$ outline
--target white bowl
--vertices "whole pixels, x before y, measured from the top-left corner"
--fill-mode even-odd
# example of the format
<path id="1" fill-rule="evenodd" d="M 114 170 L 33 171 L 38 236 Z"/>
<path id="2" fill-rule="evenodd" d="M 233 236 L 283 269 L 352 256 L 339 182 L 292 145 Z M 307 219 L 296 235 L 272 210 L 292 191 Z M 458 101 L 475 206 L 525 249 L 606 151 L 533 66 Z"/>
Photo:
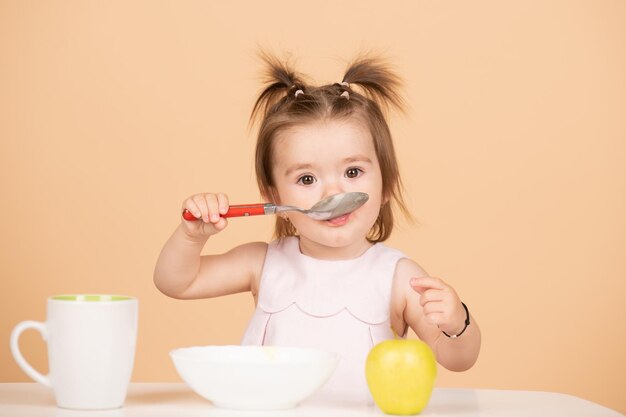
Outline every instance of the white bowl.
<path id="1" fill-rule="evenodd" d="M 196 393 L 209 400 L 216 406 L 224 408 L 254 410 L 268 410 L 292 408 L 323 386 L 333 373 L 338 359 L 336 354 L 313 349 L 267 346 L 199 346 L 175 349 L 170 354 L 179 375 Z"/>

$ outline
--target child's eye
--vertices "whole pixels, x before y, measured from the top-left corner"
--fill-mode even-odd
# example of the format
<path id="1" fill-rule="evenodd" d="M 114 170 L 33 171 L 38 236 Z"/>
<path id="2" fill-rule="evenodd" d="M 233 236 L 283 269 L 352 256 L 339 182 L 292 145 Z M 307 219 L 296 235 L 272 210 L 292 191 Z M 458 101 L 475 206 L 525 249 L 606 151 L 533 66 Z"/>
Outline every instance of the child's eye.
<path id="1" fill-rule="evenodd" d="M 299 184 L 308 185 L 315 183 L 316 179 L 311 175 L 304 175 L 299 178 L 297 183 Z"/>
<path id="2" fill-rule="evenodd" d="M 345 176 L 348 178 L 356 178 L 360 176 L 363 172 L 360 168 L 350 168 L 346 170 Z"/>

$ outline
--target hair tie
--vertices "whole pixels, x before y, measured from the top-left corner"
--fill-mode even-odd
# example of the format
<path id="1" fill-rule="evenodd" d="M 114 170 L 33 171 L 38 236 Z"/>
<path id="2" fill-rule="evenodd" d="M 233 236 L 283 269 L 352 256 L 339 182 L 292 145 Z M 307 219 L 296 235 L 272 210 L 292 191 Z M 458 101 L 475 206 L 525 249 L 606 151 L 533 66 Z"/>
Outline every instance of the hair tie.
<path id="1" fill-rule="evenodd" d="M 295 97 L 297 98 L 299 94 L 303 94 L 304 93 L 302 89 L 297 89 L 299 90 L 295 91 Z"/>
<path id="2" fill-rule="evenodd" d="M 339 96 L 342 97 L 348 100 L 350 99 L 349 92 L 347 91 L 345 91 Z"/>
<path id="3" fill-rule="evenodd" d="M 350 84 L 347 82 L 344 81 L 339 84 L 347 88 L 350 88 Z"/>

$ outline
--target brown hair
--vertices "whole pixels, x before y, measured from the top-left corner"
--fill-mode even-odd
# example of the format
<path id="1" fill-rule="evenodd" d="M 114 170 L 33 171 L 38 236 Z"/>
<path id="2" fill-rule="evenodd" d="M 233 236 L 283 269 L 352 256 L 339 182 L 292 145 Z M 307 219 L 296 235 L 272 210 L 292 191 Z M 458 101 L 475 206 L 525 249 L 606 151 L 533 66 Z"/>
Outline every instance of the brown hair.
<path id="1" fill-rule="evenodd" d="M 341 83 L 316 86 L 306 83 L 301 75 L 295 72 L 289 62 L 283 62 L 268 54 L 262 52 L 261 56 L 266 65 L 266 85 L 256 101 L 251 116 L 251 121 L 260 120 L 255 159 L 257 182 L 262 195 L 269 196 L 274 185 L 272 167 L 272 144 L 278 134 L 293 127 L 325 119 L 344 119 L 357 118 L 365 124 L 371 134 L 382 175 L 384 204 L 375 223 L 366 237 L 371 242 L 382 242 L 390 236 L 394 222 L 392 204 L 396 204 L 407 218 L 411 218 L 402 196 L 402 185 L 391 135 L 384 112 L 392 107 L 402 110 L 402 99 L 397 90 L 401 81 L 381 58 L 362 56 L 349 65 Z M 289 221 L 276 216 L 275 238 L 297 235 L 297 231 Z"/>

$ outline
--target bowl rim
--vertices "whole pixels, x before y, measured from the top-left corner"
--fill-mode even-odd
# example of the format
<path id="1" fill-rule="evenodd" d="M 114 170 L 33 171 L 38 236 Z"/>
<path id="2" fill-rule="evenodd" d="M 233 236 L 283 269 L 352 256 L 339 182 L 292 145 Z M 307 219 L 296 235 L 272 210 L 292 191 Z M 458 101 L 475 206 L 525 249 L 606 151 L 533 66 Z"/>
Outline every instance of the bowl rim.
<path id="1" fill-rule="evenodd" d="M 191 358 L 183 354 L 187 351 L 204 349 L 209 350 L 223 350 L 235 348 L 239 350 L 277 349 L 312 353 L 325 360 L 338 361 L 339 357 L 338 353 L 326 350 L 308 347 L 285 346 L 267 345 L 193 345 L 173 349 L 169 351 L 169 355 L 172 359 L 179 360 L 191 360 L 200 363 L 214 363 L 221 364 L 242 363 L 241 361 L 233 360 L 226 360 L 223 358 Z M 272 366 L 283 364 L 293 364 L 293 362 L 275 362 Z M 249 363 L 264 364 L 264 362 L 250 360 Z"/>

